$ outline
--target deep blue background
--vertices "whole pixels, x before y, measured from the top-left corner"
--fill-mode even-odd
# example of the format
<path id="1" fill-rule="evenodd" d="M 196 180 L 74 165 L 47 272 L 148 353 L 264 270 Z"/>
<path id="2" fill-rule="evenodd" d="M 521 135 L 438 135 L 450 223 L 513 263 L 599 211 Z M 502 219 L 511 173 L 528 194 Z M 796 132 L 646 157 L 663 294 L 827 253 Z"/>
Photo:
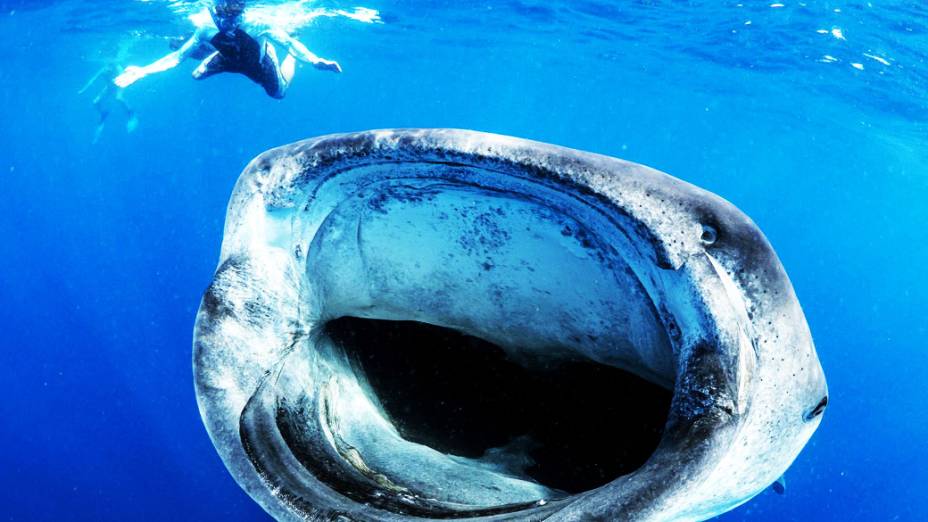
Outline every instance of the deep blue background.
<path id="1" fill-rule="evenodd" d="M 926 9 L 913 2 L 807 2 L 769 8 L 769 2 L 559 2 L 368 3 L 383 12 L 384 25 L 325 18 L 300 33 L 311 49 L 344 65 L 342 76 L 301 68 L 286 100 L 274 102 L 241 76 L 190 81 L 191 62 L 131 87 L 126 93 L 142 124 L 128 136 L 117 114 L 96 146 L 91 143 L 96 116 L 88 94 L 76 92 L 122 39 L 133 39 L 129 60 L 140 64 L 164 54 L 164 36 L 189 31 L 189 25 L 164 4 L 99 0 L 84 2 L 0 2 L 0 364 L 0 517 L 5 520 L 261 520 L 265 517 L 225 471 L 200 422 L 192 387 L 190 345 L 195 310 L 216 265 L 227 196 L 249 158 L 272 146 L 326 133 L 403 126 L 459 127 L 509 134 L 604 153 L 651 165 L 724 196 L 753 217 L 776 247 L 805 309 L 830 386 L 831 403 L 818 432 L 788 473 L 785 497 L 767 492 L 723 520 L 928 520 L 928 417 L 925 413 L 928 364 L 924 307 L 928 302 L 928 79 Z"/>

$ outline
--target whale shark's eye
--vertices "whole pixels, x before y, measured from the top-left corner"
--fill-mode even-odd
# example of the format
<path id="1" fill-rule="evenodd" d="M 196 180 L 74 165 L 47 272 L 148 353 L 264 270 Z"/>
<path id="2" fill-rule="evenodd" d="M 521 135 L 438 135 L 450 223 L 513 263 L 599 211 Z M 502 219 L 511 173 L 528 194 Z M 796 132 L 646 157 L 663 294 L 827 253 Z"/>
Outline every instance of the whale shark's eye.
<path id="1" fill-rule="evenodd" d="M 805 421 L 809 421 L 817 417 L 823 413 L 828 403 L 828 397 L 826 394 L 813 409 L 806 413 L 804 417 Z"/>
<path id="2" fill-rule="evenodd" d="M 716 228 L 711 225 L 705 224 L 702 227 L 702 231 L 700 239 L 704 244 L 708 245 L 712 245 L 717 241 L 718 233 Z"/>

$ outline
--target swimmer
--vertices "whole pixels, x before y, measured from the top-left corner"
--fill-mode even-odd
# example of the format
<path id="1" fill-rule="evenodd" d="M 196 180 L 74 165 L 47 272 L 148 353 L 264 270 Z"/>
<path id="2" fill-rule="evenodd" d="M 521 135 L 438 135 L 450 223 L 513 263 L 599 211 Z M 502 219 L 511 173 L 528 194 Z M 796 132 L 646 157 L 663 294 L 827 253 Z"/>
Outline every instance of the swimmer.
<path id="1" fill-rule="evenodd" d="M 165 71 L 177 66 L 182 61 L 211 46 L 214 51 L 203 60 L 193 73 L 193 78 L 201 80 L 222 72 L 240 73 L 262 86 L 268 95 L 276 99 L 283 98 L 293 77 L 297 60 L 311 64 L 316 68 L 340 73 L 342 69 L 337 62 L 321 58 L 312 53 L 300 42 L 285 32 L 276 28 L 254 26 L 243 19 L 245 0 L 217 0 L 208 8 L 215 27 L 206 27 L 198 29 L 193 36 L 175 51 L 146 66 L 128 66 L 113 82 L 122 89 L 150 74 Z M 287 49 L 287 55 L 283 62 L 278 62 L 276 51 L 271 41 Z"/>
<path id="2" fill-rule="evenodd" d="M 126 130 L 129 134 L 136 129 L 139 121 L 135 113 L 128 104 L 123 97 L 123 91 L 115 87 L 112 81 L 124 72 L 122 68 L 114 63 L 102 66 L 77 93 L 82 94 L 103 79 L 102 87 L 93 100 L 94 107 L 98 113 L 98 122 L 92 143 L 97 144 L 104 130 L 106 121 L 112 112 L 117 109 L 121 109 L 126 116 Z"/>

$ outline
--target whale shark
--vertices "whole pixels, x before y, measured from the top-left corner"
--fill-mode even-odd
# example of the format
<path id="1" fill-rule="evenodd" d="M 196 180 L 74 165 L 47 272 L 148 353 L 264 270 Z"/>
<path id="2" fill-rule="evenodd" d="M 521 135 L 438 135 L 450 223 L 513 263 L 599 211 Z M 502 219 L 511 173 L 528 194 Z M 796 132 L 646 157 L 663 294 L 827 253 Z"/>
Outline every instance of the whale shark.
<path id="1" fill-rule="evenodd" d="M 238 179 L 228 207 L 218 267 L 197 313 L 193 347 L 195 390 L 203 422 L 219 455 L 238 484 L 274 518 L 281 521 L 516 520 L 584 521 L 591 520 L 670 521 L 706 520 L 746 502 L 781 478 L 815 431 L 828 401 L 827 385 L 805 317 L 785 270 L 762 232 L 746 215 L 721 197 L 654 169 L 620 159 L 512 137 L 457 129 L 394 129 L 323 136 L 272 149 L 252 160 Z"/>

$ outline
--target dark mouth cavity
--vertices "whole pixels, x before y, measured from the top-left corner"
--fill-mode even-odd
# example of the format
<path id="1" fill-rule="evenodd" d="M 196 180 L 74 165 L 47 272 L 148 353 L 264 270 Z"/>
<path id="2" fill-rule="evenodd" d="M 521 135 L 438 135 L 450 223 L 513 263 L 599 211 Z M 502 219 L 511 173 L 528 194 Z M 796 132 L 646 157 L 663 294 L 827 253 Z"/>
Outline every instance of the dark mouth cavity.
<path id="1" fill-rule="evenodd" d="M 325 333 L 348 354 L 360 379 L 365 379 L 390 420 L 404 439 L 430 447 L 442 453 L 476 459 L 567 494 L 591 490 L 639 468 L 657 448 L 669 411 L 672 392 L 624 370 L 585 359 L 515 362 L 503 349 L 487 341 L 447 328 L 411 321 L 393 321 L 344 317 L 328 322 Z"/>

